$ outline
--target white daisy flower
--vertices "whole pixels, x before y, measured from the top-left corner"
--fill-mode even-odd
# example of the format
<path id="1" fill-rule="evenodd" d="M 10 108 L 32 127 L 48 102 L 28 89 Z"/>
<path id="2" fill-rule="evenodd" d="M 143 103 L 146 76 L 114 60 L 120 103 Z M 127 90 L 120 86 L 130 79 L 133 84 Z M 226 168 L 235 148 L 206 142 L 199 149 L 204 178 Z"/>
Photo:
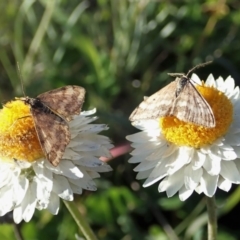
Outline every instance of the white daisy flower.
<path id="1" fill-rule="evenodd" d="M 240 103 L 239 88 L 235 86 L 234 79 L 229 76 L 225 81 L 220 77 L 215 81 L 213 75 L 208 76 L 205 84 L 203 84 L 195 73 L 191 79 L 196 83 L 196 87 L 212 108 L 217 125 L 213 128 L 207 128 L 189 123 L 183 122 L 175 117 L 164 117 L 157 120 L 152 119 L 133 122 L 133 125 L 142 131 L 127 137 L 132 143 L 133 149 L 129 163 L 140 163 L 134 170 L 138 172 L 137 179 L 147 179 L 142 186 L 147 187 L 161 180 L 158 188 L 159 192 L 166 192 L 169 198 L 178 192 L 180 200 L 185 201 L 195 190 L 198 194 L 203 193 L 208 197 L 212 197 L 218 188 L 228 192 L 233 184 L 240 184 Z"/>
<path id="2" fill-rule="evenodd" d="M 102 156 L 109 158 L 111 157 L 109 149 L 113 147 L 108 138 L 97 133 L 108 129 L 107 125 L 99 124 L 91 124 L 98 117 L 89 117 L 97 111 L 94 110 L 82 112 L 69 123 L 69 127 L 71 134 L 71 140 L 69 144 L 66 148 L 62 159 L 57 167 L 52 166 L 45 158 L 38 140 L 32 117 L 25 117 L 23 121 L 18 121 L 24 116 L 30 116 L 29 107 L 19 100 L 7 103 L 0 112 L 0 169 L 1 173 L 0 178 L 0 217 L 13 210 L 14 222 L 19 223 L 23 220 L 27 222 L 31 220 L 36 208 L 40 210 L 47 209 L 53 214 L 58 214 L 59 208 L 60 198 L 70 201 L 74 200 L 74 194 L 81 194 L 84 189 L 94 191 L 97 189 L 93 179 L 99 177 L 99 173 L 111 171 L 111 167 L 98 159 Z M 25 159 L 20 161 L 16 159 Z"/>

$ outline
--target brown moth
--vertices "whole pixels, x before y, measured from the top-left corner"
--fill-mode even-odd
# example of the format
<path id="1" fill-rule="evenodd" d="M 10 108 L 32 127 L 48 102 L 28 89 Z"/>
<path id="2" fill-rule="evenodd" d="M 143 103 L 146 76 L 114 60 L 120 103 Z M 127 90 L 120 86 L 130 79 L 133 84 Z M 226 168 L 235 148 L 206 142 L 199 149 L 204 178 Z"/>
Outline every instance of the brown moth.
<path id="1" fill-rule="evenodd" d="M 22 101 L 30 106 L 30 110 L 34 121 L 35 127 L 40 144 L 46 158 L 53 166 L 57 166 L 59 163 L 64 153 L 66 146 L 69 144 L 71 136 L 70 135 L 68 122 L 72 119 L 74 115 L 79 115 L 84 101 L 85 93 L 85 89 L 81 87 L 77 86 L 66 86 L 60 88 L 49 91 L 39 95 L 35 98 L 25 97 L 17 99 Z"/>
<path id="2" fill-rule="evenodd" d="M 154 119 L 167 116 L 174 116 L 183 121 L 189 122 L 209 128 L 215 127 L 215 118 L 213 112 L 211 108 L 207 102 L 198 91 L 192 82 L 188 75 L 196 69 L 204 66 L 212 62 L 208 62 L 206 63 L 197 65 L 186 74 L 187 75 L 176 73 L 170 74 L 168 75 L 176 77 L 175 81 L 172 82 L 154 94 L 149 97 L 145 98 L 140 104 L 132 113 L 129 117 L 130 121 L 135 121 L 147 119 Z"/>

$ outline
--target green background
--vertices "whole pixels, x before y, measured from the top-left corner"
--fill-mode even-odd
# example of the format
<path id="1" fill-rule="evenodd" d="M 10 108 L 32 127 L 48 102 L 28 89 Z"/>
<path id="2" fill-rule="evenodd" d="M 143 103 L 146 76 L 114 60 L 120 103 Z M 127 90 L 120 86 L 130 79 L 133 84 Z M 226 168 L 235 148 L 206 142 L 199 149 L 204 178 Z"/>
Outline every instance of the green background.
<path id="1" fill-rule="evenodd" d="M 128 121 L 128 117 L 133 110 L 142 100 L 144 95 L 150 95 L 174 79 L 166 74 L 172 72 L 186 72 L 196 64 L 212 60 L 213 64 L 197 71 L 202 80 L 212 73 L 216 77 L 221 76 L 225 78 L 230 74 L 239 84 L 240 74 L 239 68 L 240 58 L 240 1 L 210 1 L 190 0 L 186 1 L 130 0 L 52 0 L 32 1 L 9 0 L 0 2 L 0 98 L 3 103 L 17 96 L 23 96 L 19 74 L 17 68 L 17 61 L 20 67 L 25 94 L 34 97 L 41 93 L 61 86 L 73 84 L 83 86 L 87 91 L 83 111 L 97 107 L 98 122 L 108 124 L 110 129 L 103 133 L 111 138 L 116 147 L 126 144 L 125 136 L 137 132 Z M 141 186 L 143 182 L 136 181 L 133 169 L 136 165 L 128 164 L 129 153 L 115 158 L 109 162 L 114 171 L 102 175 L 101 179 L 97 180 L 98 192 L 87 192 L 75 198 L 80 210 L 86 217 L 99 239 L 110 240 L 125 240 L 206 239 L 206 212 L 204 196 L 194 193 L 186 202 L 181 202 L 177 196 L 168 199 L 165 193 L 158 193 L 156 184 L 145 189 Z M 59 215 L 53 216 L 46 211 L 36 211 L 32 220 L 28 223 L 23 222 L 18 226 L 25 239 L 54 239 L 58 240 L 75 239 L 76 232 L 81 236 L 76 225 L 63 203 Z M 218 190 L 216 195 L 219 214 L 219 239 L 235 240 L 240 238 L 240 222 L 235 220 L 240 213 L 238 203 L 240 195 L 238 186 L 233 186 L 229 194 Z M 16 239 L 14 235 L 14 226 L 5 222 L 5 217 L 0 227 L 0 238 L 5 240 Z"/>

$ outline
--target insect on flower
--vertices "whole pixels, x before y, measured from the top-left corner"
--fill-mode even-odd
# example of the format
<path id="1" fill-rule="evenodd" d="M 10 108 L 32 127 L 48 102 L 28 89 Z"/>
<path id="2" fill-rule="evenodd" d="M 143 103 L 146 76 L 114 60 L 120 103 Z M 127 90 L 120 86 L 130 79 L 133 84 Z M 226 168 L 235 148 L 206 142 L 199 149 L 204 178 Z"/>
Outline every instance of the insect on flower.
<path id="1" fill-rule="evenodd" d="M 77 86 L 67 86 L 49 91 L 39 95 L 35 98 L 25 97 L 19 98 L 15 98 L 22 101 L 26 104 L 30 106 L 30 110 L 33 118 L 35 127 L 40 144 L 45 156 L 48 160 L 53 166 L 57 166 L 59 163 L 64 153 L 66 146 L 69 144 L 71 137 L 70 135 L 68 122 L 72 119 L 74 115 L 79 115 L 84 101 L 85 93 L 85 89 L 81 87 Z"/>
<path id="2" fill-rule="evenodd" d="M 174 116 L 183 121 L 189 122 L 209 128 L 215 127 L 215 118 L 212 110 L 210 106 L 207 102 L 198 91 L 188 76 L 191 73 L 198 68 L 203 67 L 211 63 L 212 62 L 205 62 L 207 63 L 200 64 L 189 70 L 185 76 L 183 73 L 169 73 L 170 76 L 176 77 L 175 81 L 172 82 L 154 94 L 149 97 L 145 98 L 140 104 L 132 113 L 129 117 L 130 121 L 135 121 L 147 119 L 154 119 L 162 117 L 170 116 Z"/>

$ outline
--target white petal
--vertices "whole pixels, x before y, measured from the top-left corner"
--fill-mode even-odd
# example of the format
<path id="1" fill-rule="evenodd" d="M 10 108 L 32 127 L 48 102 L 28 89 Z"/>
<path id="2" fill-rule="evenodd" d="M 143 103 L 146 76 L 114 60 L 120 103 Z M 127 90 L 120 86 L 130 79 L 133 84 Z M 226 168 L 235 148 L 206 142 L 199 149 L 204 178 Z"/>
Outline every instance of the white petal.
<path id="1" fill-rule="evenodd" d="M 56 194 L 52 192 L 50 197 L 48 207 L 47 209 L 54 215 L 58 214 L 60 203 L 59 198 Z"/>
<path id="2" fill-rule="evenodd" d="M 84 178 L 80 179 L 81 180 L 75 179 L 69 179 L 69 182 L 75 185 L 84 189 L 92 191 L 96 191 L 97 189 L 96 185 L 85 171 L 84 174 Z"/>
<path id="3" fill-rule="evenodd" d="M 139 132 L 128 136 L 126 136 L 126 139 L 135 143 L 146 143 L 149 139 L 149 138 L 145 132 Z"/>
<path id="4" fill-rule="evenodd" d="M 22 207 L 23 206 L 19 205 L 15 207 L 13 211 L 13 218 L 15 223 L 18 224 L 23 220 L 22 211 Z"/>
<path id="5" fill-rule="evenodd" d="M 234 79 L 230 76 L 225 80 L 225 86 L 227 86 L 225 89 L 225 93 L 227 96 L 231 95 L 232 91 L 233 92 L 235 85 Z"/>
<path id="6" fill-rule="evenodd" d="M 235 163 L 232 161 L 222 161 L 221 164 L 221 173 L 220 173 L 223 178 L 228 180 L 232 182 L 233 183 L 239 184 L 240 182 L 240 174 Z"/>
<path id="7" fill-rule="evenodd" d="M 182 201 L 184 201 L 192 195 L 193 191 L 194 190 L 189 190 L 187 189 L 183 186 L 179 191 L 179 199 Z"/>
<path id="8" fill-rule="evenodd" d="M 62 160 L 57 167 L 54 167 L 48 163 L 47 164 L 49 169 L 58 174 L 59 174 L 63 175 L 67 177 L 76 179 L 78 178 L 82 178 L 83 176 L 82 172 L 80 171 L 78 167 L 73 164 L 72 161 L 64 160 Z"/>
<path id="9" fill-rule="evenodd" d="M 95 171 L 95 167 L 94 169 L 90 170 L 92 169 L 85 169 L 88 173 L 89 177 L 93 179 L 98 178 L 100 178 L 101 175 L 97 172 Z M 110 165 L 105 165 L 108 166 Z"/>
<path id="10" fill-rule="evenodd" d="M 49 169 L 45 167 L 44 162 L 41 164 L 36 163 L 38 162 L 37 160 L 35 164 L 33 164 L 33 168 L 38 178 L 43 180 L 43 181 L 48 183 L 49 191 L 51 191 L 52 187 L 53 172 Z M 50 163 L 45 160 L 47 163 L 48 164 Z"/>
<path id="11" fill-rule="evenodd" d="M 239 115 L 240 105 L 240 101 L 238 101 L 234 104 L 234 109 L 235 111 L 234 115 Z"/>
<path id="12" fill-rule="evenodd" d="M 233 150 L 225 150 L 221 149 L 221 158 L 224 160 L 233 160 L 237 158 L 237 155 L 235 151 L 234 152 L 234 148 L 231 149 Z"/>
<path id="13" fill-rule="evenodd" d="M 206 80 L 205 83 L 207 86 L 211 86 L 216 87 L 216 83 L 214 78 L 212 74 L 210 74 Z"/>
<path id="14" fill-rule="evenodd" d="M 2 164 L 4 165 L 0 166 L 0 172 L 1 170 L 0 179 L 0 188 L 1 188 L 7 184 L 12 181 L 13 174 L 11 172 L 8 165 Z"/>
<path id="15" fill-rule="evenodd" d="M 239 173 L 240 171 L 240 159 L 239 158 L 234 161 L 234 162 Z"/>
<path id="16" fill-rule="evenodd" d="M 15 183 L 15 185 L 13 187 L 13 197 L 16 204 L 17 205 L 19 205 L 22 201 L 25 196 L 26 193 L 29 186 L 29 180 L 26 178 L 22 176 L 20 178 L 19 176 L 19 181 Z"/>
<path id="17" fill-rule="evenodd" d="M 73 160 L 78 159 L 79 159 L 79 153 L 70 148 L 67 148 L 64 153 L 63 158 L 62 156 L 62 160 L 65 159 Z"/>
<path id="18" fill-rule="evenodd" d="M 83 190 L 84 189 L 80 186 L 75 185 L 70 182 L 70 186 L 74 194 L 82 194 Z"/>
<path id="19" fill-rule="evenodd" d="M 211 197 L 215 194 L 217 186 L 218 179 L 219 177 L 218 175 L 214 176 L 212 176 L 208 174 L 204 171 L 203 170 L 203 175 L 200 182 L 201 183 L 200 186 L 202 191 L 203 191 L 206 196 Z"/>
<path id="20" fill-rule="evenodd" d="M 231 101 L 233 104 L 237 102 L 238 101 L 239 93 L 239 87 L 236 87 L 229 95 L 229 97 Z"/>
<path id="21" fill-rule="evenodd" d="M 137 176 L 136 174 L 136 179 L 139 180 L 145 179 L 149 177 L 152 171 L 152 169 L 144 171 L 141 172 L 138 172 Z M 148 182 L 148 178 L 143 185 L 143 187 L 151 186 L 150 185 Z M 149 179 L 149 182 L 153 181 L 153 183 L 157 182 L 153 180 L 155 180 L 155 178 L 151 179 Z"/>
<path id="22" fill-rule="evenodd" d="M 139 171 L 143 171 L 154 168 L 156 166 L 159 164 L 161 164 L 161 161 L 160 163 L 158 159 L 154 161 L 148 161 L 146 160 L 142 162 L 135 168 L 134 167 L 134 171 L 138 172 Z"/>
<path id="23" fill-rule="evenodd" d="M 136 156 L 136 155 L 140 155 L 148 153 L 150 154 L 151 153 L 155 150 L 158 149 L 159 145 L 158 143 L 151 142 L 147 142 L 149 143 L 143 144 L 145 145 L 141 148 L 134 149 L 131 153 L 131 155 Z"/>
<path id="24" fill-rule="evenodd" d="M 159 145 L 158 148 L 160 149 L 156 149 L 154 153 L 151 154 L 151 157 L 148 157 L 149 160 L 154 159 L 159 159 L 159 157 L 164 158 L 168 157 L 174 153 L 177 149 L 175 145 L 171 144 L 167 145 L 169 144 L 161 144 L 161 148 Z"/>
<path id="25" fill-rule="evenodd" d="M 87 156 L 80 158 L 78 161 L 78 165 L 91 167 L 95 167 L 102 166 L 104 163 L 100 160 L 97 158 L 93 156 L 89 157 L 91 156 L 88 157 Z"/>
<path id="26" fill-rule="evenodd" d="M 73 199 L 73 194 L 72 189 L 71 189 L 67 179 L 66 178 L 62 176 L 54 175 L 54 179 L 53 192 L 57 194 L 57 195 L 65 200 L 72 201 Z"/>
<path id="27" fill-rule="evenodd" d="M 144 131 L 146 130 L 148 131 L 146 131 L 148 136 L 158 136 L 160 132 L 159 127 L 159 122 L 157 120 L 153 119 L 146 119 L 148 120 L 143 120 L 132 122 L 132 125 L 137 128 Z"/>
<path id="28" fill-rule="evenodd" d="M 216 79 L 216 85 L 217 89 L 223 92 L 225 92 L 225 83 L 222 77 L 218 77 L 220 78 Z"/>
<path id="29" fill-rule="evenodd" d="M 219 177 L 218 186 L 219 188 L 227 192 L 231 189 L 232 184 L 231 181 L 229 181 L 221 177 Z"/>
<path id="30" fill-rule="evenodd" d="M 170 174 L 170 175 L 182 168 L 182 167 L 190 162 L 194 153 L 194 149 L 189 147 L 180 147 L 178 151 L 178 154 L 175 161 L 167 166 L 169 166 L 168 174 Z"/>
<path id="31" fill-rule="evenodd" d="M 211 153 L 210 151 L 209 155 L 212 159 L 217 158 L 221 158 L 221 154 L 220 147 L 215 145 L 212 145 L 211 148 Z"/>
<path id="32" fill-rule="evenodd" d="M 84 175 L 83 169 L 84 171 L 84 169 L 90 171 L 96 171 L 100 173 L 103 172 L 107 172 L 112 171 L 112 169 L 109 165 L 108 166 L 105 162 L 104 165 L 97 167 L 92 168 L 94 167 L 83 167 L 79 166 L 79 168 L 83 174 Z"/>
<path id="33" fill-rule="evenodd" d="M 184 174 L 184 181 L 186 190 L 192 190 L 192 191 L 196 188 L 199 183 L 202 176 L 203 171 L 202 168 L 196 169 L 198 170 L 193 170 L 192 166 L 190 163 L 189 165 L 185 167 Z"/>
<path id="34" fill-rule="evenodd" d="M 149 186 L 165 177 L 166 175 L 167 177 L 167 171 L 168 167 L 166 167 L 167 162 L 168 164 L 168 159 L 165 159 L 165 162 L 164 160 L 155 167 L 151 172 L 149 176 L 145 182 L 144 182 L 143 186 L 145 187 Z"/>
<path id="35" fill-rule="evenodd" d="M 194 154 L 192 162 L 192 166 L 193 170 L 196 170 L 202 167 L 206 159 L 206 154 L 203 154 L 203 153 L 199 151 L 195 151 Z"/>
<path id="36" fill-rule="evenodd" d="M 35 181 L 32 181 L 29 186 L 28 190 L 24 199 L 21 205 L 22 205 L 23 213 L 22 211 L 22 216 L 25 221 L 28 222 L 30 221 L 34 213 L 37 201 L 36 194 L 37 185 Z"/>
<path id="37" fill-rule="evenodd" d="M 47 186 L 50 184 L 47 182 L 46 182 L 42 179 L 36 178 L 37 185 L 36 194 L 36 198 L 38 199 L 37 204 L 37 206 L 36 206 L 39 210 L 46 209 L 49 203 L 49 200 L 52 189 L 53 183 L 51 183 L 51 187 Z"/>
<path id="38" fill-rule="evenodd" d="M 101 124 L 90 124 L 92 125 L 88 125 L 80 126 L 82 127 L 78 130 L 84 132 L 96 133 L 96 134 L 100 132 L 100 131 L 107 130 L 108 130 L 108 129 L 107 125 Z M 75 134 L 76 136 L 77 132 L 75 132 Z M 74 137 L 75 137 L 75 136 L 71 136 Z"/>
<path id="39" fill-rule="evenodd" d="M 203 193 L 203 189 L 200 183 L 195 189 L 195 193 L 196 191 L 199 195 Z"/>
<path id="40" fill-rule="evenodd" d="M 78 149 L 79 153 L 81 151 L 93 151 L 99 149 L 100 145 L 99 145 L 95 143 L 85 142 L 86 141 L 82 142 L 83 143 L 79 144 Z M 67 152 L 66 153 L 64 156 L 64 158 L 66 158 Z"/>
<path id="41" fill-rule="evenodd" d="M 216 155 L 211 155 L 209 154 L 206 158 L 206 159 L 203 166 L 205 170 L 206 170 L 208 174 L 213 175 L 218 175 L 220 173 L 221 167 L 221 158 L 214 156 Z"/>
<path id="42" fill-rule="evenodd" d="M 0 192 L 1 196 L 0 203 L 0 216 L 2 216 L 6 214 L 7 212 L 11 211 L 15 204 L 13 197 L 13 190 L 12 188 L 8 188 L 8 186 L 6 186 L 2 188 Z"/>
<path id="43" fill-rule="evenodd" d="M 238 159 L 239 157 L 240 159 L 240 147 L 236 146 L 233 147 L 235 153 L 237 156 Z M 236 159 L 236 160 L 237 161 L 239 160 Z"/>
<path id="44" fill-rule="evenodd" d="M 147 154 L 143 154 L 139 156 L 138 155 L 136 156 L 131 157 L 128 161 L 130 163 L 139 163 L 145 160 L 148 155 L 148 152 Z"/>
<path id="45" fill-rule="evenodd" d="M 82 111 L 80 116 L 87 116 L 95 114 L 97 110 L 96 109 L 95 107 L 94 109 L 85 111 Z"/>
<path id="46" fill-rule="evenodd" d="M 160 192 L 166 191 L 168 197 L 170 197 L 174 195 L 183 185 L 183 178 L 184 174 L 183 171 L 179 170 L 179 171 L 170 176 L 165 178 L 159 185 L 158 190 Z"/>
<path id="47" fill-rule="evenodd" d="M 198 76 L 197 74 L 193 73 L 191 77 L 192 82 L 197 83 L 195 84 L 201 85 L 201 80 Z"/>
<path id="48" fill-rule="evenodd" d="M 230 144 L 232 146 L 240 146 L 240 137 L 239 139 L 238 135 L 230 135 L 232 136 L 226 135 L 225 137 L 228 144 Z"/>
<path id="49" fill-rule="evenodd" d="M 153 150 L 155 151 L 151 151 L 146 158 L 146 160 L 156 160 L 161 158 L 165 158 L 172 154 L 176 149 L 176 147 L 172 145 L 168 146 L 165 141 L 165 143 L 161 144 L 160 143 L 157 147 L 156 145 L 156 149 Z"/>

